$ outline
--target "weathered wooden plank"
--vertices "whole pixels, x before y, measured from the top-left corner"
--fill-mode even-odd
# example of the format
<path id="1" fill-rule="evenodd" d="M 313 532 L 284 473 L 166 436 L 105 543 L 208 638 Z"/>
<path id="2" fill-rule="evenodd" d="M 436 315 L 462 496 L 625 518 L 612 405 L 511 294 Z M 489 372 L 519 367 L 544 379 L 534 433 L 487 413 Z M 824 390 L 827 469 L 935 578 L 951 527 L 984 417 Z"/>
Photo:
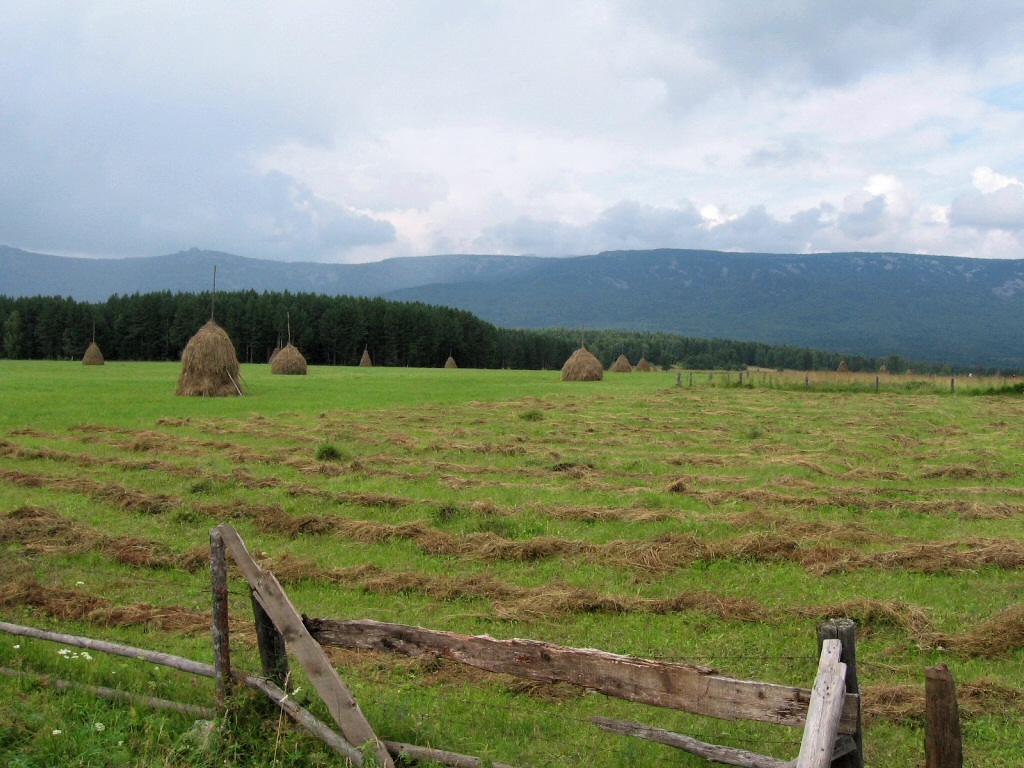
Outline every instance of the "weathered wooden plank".
<path id="1" fill-rule="evenodd" d="M 799 755 L 795 764 L 796 768 L 829 768 L 836 744 L 845 693 L 846 665 L 839 660 L 843 645 L 839 639 L 828 639 L 823 641 L 817 676 L 814 684 Z"/>
<path id="2" fill-rule="evenodd" d="M 678 748 L 711 761 L 746 768 L 793 768 L 792 762 L 739 749 L 706 743 L 690 737 L 635 722 L 599 717 L 590 717 L 589 721 L 601 728 L 624 735 L 632 736 Z"/>
<path id="3" fill-rule="evenodd" d="M 367 743 L 371 744 L 379 765 L 385 768 L 394 768 L 394 763 L 385 746 L 376 736 L 351 693 L 327 658 L 322 649 L 310 636 L 303 624 L 302 618 L 273 574 L 262 569 L 250 556 L 237 532 L 230 525 L 220 525 L 220 529 L 225 546 L 248 580 L 256 598 L 269 616 L 322 699 L 348 742 L 360 748 Z"/>
<path id="4" fill-rule="evenodd" d="M 963 764 L 962 738 L 957 698 L 954 679 L 947 666 L 942 663 L 927 668 L 925 672 L 926 721 L 925 726 L 925 768 L 961 768 Z"/>
<path id="5" fill-rule="evenodd" d="M 817 630 L 819 657 L 822 642 L 827 639 L 839 639 L 842 644 L 840 661 L 846 665 L 845 683 L 847 694 L 860 694 L 856 657 L 856 623 L 847 617 L 825 621 L 818 625 Z M 855 748 L 840 755 L 833 755 L 832 768 L 864 768 L 863 741 L 863 724 L 861 710 L 858 706 L 858 725 L 853 737 Z"/>
<path id="6" fill-rule="evenodd" d="M 803 727 L 811 694 L 809 689 L 727 678 L 707 667 L 653 661 L 594 650 L 558 646 L 534 640 L 499 640 L 486 636 L 468 636 L 417 627 L 364 620 L 346 621 L 306 618 L 306 626 L 316 641 L 324 645 L 367 649 L 447 659 L 486 670 L 546 682 L 566 682 L 618 698 L 729 720 L 746 719 Z M 846 696 L 840 732 L 853 734 L 856 730 L 859 697 Z"/>

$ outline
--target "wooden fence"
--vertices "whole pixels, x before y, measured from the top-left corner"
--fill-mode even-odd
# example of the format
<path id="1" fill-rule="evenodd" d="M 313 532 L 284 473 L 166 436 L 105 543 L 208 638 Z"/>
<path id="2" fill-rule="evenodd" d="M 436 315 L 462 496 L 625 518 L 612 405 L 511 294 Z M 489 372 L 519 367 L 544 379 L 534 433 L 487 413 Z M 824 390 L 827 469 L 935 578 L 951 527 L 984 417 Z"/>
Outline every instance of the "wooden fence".
<path id="1" fill-rule="evenodd" d="M 567 683 L 613 697 L 715 718 L 766 722 L 803 729 L 800 753 L 793 762 L 710 743 L 635 722 L 593 717 L 590 722 L 603 729 L 680 748 L 714 762 L 754 768 L 864 768 L 861 707 L 856 667 L 854 622 L 844 619 L 826 622 L 818 627 L 819 667 L 811 689 L 724 677 L 708 667 L 650 660 L 523 639 L 500 640 L 366 620 L 334 620 L 302 617 L 275 577 L 252 559 L 236 531 L 227 524 L 210 530 L 214 665 L 208 665 L 156 652 L 0 622 L 0 631 L 93 649 L 170 666 L 215 679 L 217 706 L 223 706 L 237 683 L 259 690 L 294 720 L 359 767 L 365 754 L 372 754 L 378 765 L 392 767 L 396 756 L 433 760 L 462 768 L 479 768 L 483 762 L 468 755 L 379 739 L 323 650 L 327 645 L 444 659 L 486 670 L 548 683 Z M 959 768 L 962 759 L 955 691 L 950 673 L 942 664 L 926 674 L 928 704 L 926 747 L 927 768 Z M 231 669 L 227 602 L 228 554 L 234 560 L 250 587 L 263 674 L 262 678 Z M 301 667 L 326 706 L 339 731 L 324 724 L 288 696 L 289 654 Z M 171 708 L 184 706 L 154 700 L 140 703 Z"/>

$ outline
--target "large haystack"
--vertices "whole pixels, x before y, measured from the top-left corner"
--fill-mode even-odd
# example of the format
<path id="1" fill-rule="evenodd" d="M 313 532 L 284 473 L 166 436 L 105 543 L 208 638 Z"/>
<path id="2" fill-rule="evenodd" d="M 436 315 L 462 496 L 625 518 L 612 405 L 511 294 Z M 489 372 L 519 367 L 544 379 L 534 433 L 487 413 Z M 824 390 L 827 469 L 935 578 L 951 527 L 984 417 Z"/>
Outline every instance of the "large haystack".
<path id="1" fill-rule="evenodd" d="M 359 367 L 372 367 L 372 361 L 368 353 L 368 349 L 365 348 L 359 363 Z"/>
<path id="2" fill-rule="evenodd" d="M 88 347 L 83 357 L 82 362 L 83 365 L 104 365 L 104 358 L 97 344 L 93 340 Z"/>
<path id="3" fill-rule="evenodd" d="M 651 372 L 652 368 L 651 364 L 647 361 L 645 357 L 641 357 L 640 361 L 638 363 L 635 368 L 636 371 L 645 372 Z"/>
<path id="4" fill-rule="evenodd" d="M 603 379 L 604 370 L 599 360 L 582 345 L 566 362 L 561 369 L 561 381 L 599 381 Z"/>
<path id="5" fill-rule="evenodd" d="M 272 365 L 276 357 L 281 351 L 283 348 L 279 343 L 277 347 L 274 348 L 269 357 L 268 363 Z"/>
<path id="6" fill-rule="evenodd" d="M 842 360 L 837 369 L 837 373 L 849 373 L 850 370 L 846 361 Z"/>
<path id="7" fill-rule="evenodd" d="M 447 359 L 444 365 L 444 368 L 449 369 L 454 369 L 458 368 L 456 362 L 452 356 L 450 355 Z"/>
<path id="8" fill-rule="evenodd" d="M 282 348 L 273 355 L 270 362 L 270 369 L 272 374 L 291 375 L 307 375 L 307 363 L 304 357 L 295 346 L 290 343 Z"/>
<path id="9" fill-rule="evenodd" d="M 621 354 L 612 365 L 609 370 L 616 373 L 627 372 L 632 372 L 633 368 L 628 359 L 624 354 Z"/>
<path id="10" fill-rule="evenodd" d="M 241 395 L 239 364 L 232 342 L 226 332 L 211 319 L 190 339 L 182 354 L 182 368 L 176 389 L 176 395 L 195 396 L 230 396 Z"/>

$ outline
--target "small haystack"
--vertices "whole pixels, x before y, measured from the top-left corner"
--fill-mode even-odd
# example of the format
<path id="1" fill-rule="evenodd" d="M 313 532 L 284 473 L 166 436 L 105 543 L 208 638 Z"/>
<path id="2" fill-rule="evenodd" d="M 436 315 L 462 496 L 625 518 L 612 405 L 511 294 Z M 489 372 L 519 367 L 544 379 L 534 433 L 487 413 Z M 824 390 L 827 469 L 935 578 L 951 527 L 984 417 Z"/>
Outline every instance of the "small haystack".
<path id="1" fill-rule="evenodd" d="M 98 346 L 95 341 L 92 341 L 88 347 L 83 357 L 82 362 L 83 365 L 104 365 L 104 358 Z"/>
<path id="2" fill-rule="evenodd" d="M 359 363 L 359 367 L 372 367 L 372 361 L 368 353 L 368 349 L 364 347 L 364 351 L 361 358 Z"/>
<path id="3" fill-rule="evenodd" d="M 842 360 L 837 369 L 837 373 L 849 373 L 850 370 L 845 360 Z"/>
<path id="4" fill-rule="evenodd" d="M 230 396 L 241 395 L 239 364 L 234 347 L 227 333 L 211 319 L 189 341 L 182 354 L 182 368 L 175 394 L 187 396 Z"/>
<path id="5" fill-rule="evenodd" d="M 447 359 L 444 365 L 444 368 L 449 369 L 454 369 L 458 368 L 456 362 L 452 356 L 450 355 Z"/>
<path id="6" fill-rule="evenodd" d="M 561 381 L 599 381 L 603 379 L 604 370 L 599 360 L 582 345 L 565 363 L 561 370 Z"/>
<path id="7" fill-rule="evenodd" d="M 307 375 L 307 363 L 304 357 L 298 349 L 289 342 L 286 346 L 277 351 L 272 357 L 270 363 L 270 369 L 272 374 L 290 375 Z"/>
<path id="8" fill-rule="evenodd" d="M 881 365 L 878 371 L 881 374 L 888 374 L 889 372 L 886 365 L 884 364 L 882 365 Z"/>
<path id="9" fill-rule="evenodd" d="M 627 372 L 632 372 L 633 368 L 628 359 L 623 352 L 612 365 L 609 370 L 616 373 Z"/>
<path id="10" fill-rule="evenodd" d="M 638 363 L 635 368 L 636 371 L 645 372 L 651 372 L 652 368 L 651 364 L 647 361 L 645 357 L 641 357 L 640 361 Z"/>

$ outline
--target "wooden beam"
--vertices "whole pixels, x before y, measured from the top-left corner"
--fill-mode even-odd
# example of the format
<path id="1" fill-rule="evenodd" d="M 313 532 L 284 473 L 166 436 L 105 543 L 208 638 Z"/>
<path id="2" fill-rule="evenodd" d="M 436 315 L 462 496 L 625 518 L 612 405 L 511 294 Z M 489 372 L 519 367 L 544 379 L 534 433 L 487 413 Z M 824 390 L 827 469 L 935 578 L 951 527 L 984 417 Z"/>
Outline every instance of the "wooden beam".
<path id="1" fill-rule="evenodd" d="M 226 548 L 242 571 L 253 590 L 254 595 L 280 632 L 289 648 L 324 702 L 347 741 L 358 748 L 369 743 L 381 768 L 394 768 L 394 763 L 385 746 L 376 736 L 351 693 L 327 658 L 322 649 L 311 637 L 303 624 L 302 618 L 273 574 L 264 570 L 252 559 L 236 531 L 229 525 L 220 525 L 219 529 Z"/>
<path id="2" fill-rule="evenodd" d="M 817 676 L 814 685 L 799 755 L 795 764 L 796 768 L 829 768 L 835 749 L 845 691 L 846 665 L 839 661 L 843 643 L 837 639 L 828 639 L 823 641 Z"/>
<path id="3" fill-rule="evenodd" d="M 590 717 L 589 721 L 601 728 L 619 734 L 636 737 L 678 748 L 712 762 L 721 763 L 748 768 L 793 768 L 792 761 L 783 760 L 743 750 L 702 742 L 694 738 L 634 722 L 600 717 Z"/>
<path id="4" fill-rule="evenodd" d="M 323 645 L 393 652 L 415 657 L 442 658 L 490 671 L 545 682 L 565 682 L 618 698 L 729 720 L 746 719 L 799 727 L 805 724 L 811 693 L 808 689 L 728 678 L 707 667 L 653 661 L 595 650 L 565 647 L 532 640 L 499 640 L 486 636 L 468 636 L 417 627 L 364 620 L 346 621 L 306 618 L 306 626 L 313 638 Z M 843 703 L 840 733 L 856 733 L 859 696 L 847 696 Z"/>
<path id="5" fill-rule="evenodd" d="M 856 657 L 856 622 L 847 618 L 838 618 L 823 622 L 817 626 L 818 649 L 819 657 L 822 643 L 827 639 L 839 639 L 842 643 L 840 661 L 846 665 L 845 685 L 847 694 L 860 694 Z M 864 768 L 863 741 L 863 724 L 860 706 L 858 706 L 856 732 L 852 734 L 855 749 L 846 752 L 840 756 L 834 755 L 831 768 Z"/>

